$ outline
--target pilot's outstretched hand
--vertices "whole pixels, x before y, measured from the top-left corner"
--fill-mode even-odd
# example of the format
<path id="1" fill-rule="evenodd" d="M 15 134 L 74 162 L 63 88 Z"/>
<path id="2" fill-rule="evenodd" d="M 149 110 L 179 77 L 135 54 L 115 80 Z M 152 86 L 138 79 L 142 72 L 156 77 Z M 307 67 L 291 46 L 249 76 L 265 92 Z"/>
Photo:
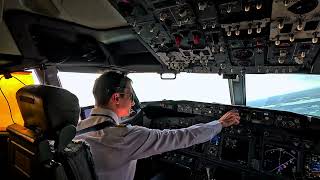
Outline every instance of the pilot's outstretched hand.
<path id="1" fill-rule="evenodd" d="M 237 110 L 231 110 L 229 111 L 222 116 L 219 120 L 219 121 L 223 127 L 228 127 L 232 125 L 238 125 L 240 122 L 240 118 L 239 114 Z"/>

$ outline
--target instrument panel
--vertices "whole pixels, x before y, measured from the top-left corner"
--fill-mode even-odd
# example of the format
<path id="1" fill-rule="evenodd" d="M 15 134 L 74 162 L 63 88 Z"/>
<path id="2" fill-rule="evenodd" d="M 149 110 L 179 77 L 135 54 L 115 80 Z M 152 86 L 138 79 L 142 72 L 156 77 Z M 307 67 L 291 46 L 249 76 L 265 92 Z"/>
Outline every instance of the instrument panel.
<path id="1" fill-rule="evenodd" d="M 320 178 L 320 143 L 317 137 L 319 130 L 313 123 L 319 121 L 319 118 L 306 116 L 289 112 L 253 108 L 242 106 L 233 106 L 217 104 L 201 103 L 186 101 L 162 101 L 160 102 L 151 102 L 142 104 L 142 108 L 145 114 L 145 118 L 151 120 L 149 127 L 156 129 L 172 129 L 188 127 L 195 124 L 208 122 L 218 119 L 226 112 L 232 109 L 237 109 L 241 117 L 241 123 L 237 126 L 232 126 L 228 128 L 223 128 L 222 132 L 209 141 L 183 149 L 165 153 L 156 157 L 159 162 L 163 162 L 186 169 L 194 174 L 194 177 L 190 176 L 190 179 L 199 179 L 199 177 L 206 179 L 224 179 L 226 172 L 230 178 L 239 179 L 240 176 L 244 179 L 316 179 Z M 199 173 L 203 173 L 198 177 Z"/>

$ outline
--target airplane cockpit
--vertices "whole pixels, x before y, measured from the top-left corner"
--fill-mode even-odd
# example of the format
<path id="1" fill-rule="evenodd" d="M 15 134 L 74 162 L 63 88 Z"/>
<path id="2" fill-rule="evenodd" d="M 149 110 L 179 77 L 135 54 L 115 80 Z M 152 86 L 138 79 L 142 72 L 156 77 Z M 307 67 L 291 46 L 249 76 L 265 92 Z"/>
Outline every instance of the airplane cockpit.
<path id="1" fill-rule="evenodd" d="M 138 160 L 134 180 L 171 180 L 175 179 L 198 180 L 219 180 L 226 179 L 253 180 L 260 179 L 307 180 L 320 179 L 320 4 L 319 0 L 137 0 L 0 0 L 0 158 L 0 169 L 1 179 L 47 179 L 36 175 L 43 174 L 35 164 L 40 160 L 49 160 L 47 166 L 61 167 L 51 151 L 63 152 L 76 135 L 74 127 L 76 120 L 81 121 L 89 117 L 95 103 L 92 94 L 93 83 L 100 74 L 107 71 L 114 71 L 125 74 L 132 80 L 134 105 L 129 116 L 122 119 L 122 123 L 141 126 L 153 129 L 176 129 L 217 120 L 226 112 L 236 109 L 240 116 L 240 125 L 223 128 L 220 133 L 207 142 Z M 94 166 L 87 154 L 86 164 L 93 173 Z M 45 138 L 56 141 L 55 145 L 37 140 Z M 67 179 L 78 179 L 66 173 Z M 56 86 L 57 94 L 50 90 Z M 49 131 L 49 135 L 39 133 Z M 61 121 L 68 118 L 68 122 Z"/>

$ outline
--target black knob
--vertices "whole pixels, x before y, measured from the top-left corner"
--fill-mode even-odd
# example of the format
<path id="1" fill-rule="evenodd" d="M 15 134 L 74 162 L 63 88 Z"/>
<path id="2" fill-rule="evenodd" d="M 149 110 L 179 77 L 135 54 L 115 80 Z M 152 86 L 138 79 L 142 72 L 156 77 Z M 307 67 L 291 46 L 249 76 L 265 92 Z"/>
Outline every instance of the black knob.
<path id="1" fill-rule="evenodd" d="M 185 17 L 187 14 L 187 10 L 185 9 L 180 9 L 179 12 L 179 16 L 181 17 Z"/>

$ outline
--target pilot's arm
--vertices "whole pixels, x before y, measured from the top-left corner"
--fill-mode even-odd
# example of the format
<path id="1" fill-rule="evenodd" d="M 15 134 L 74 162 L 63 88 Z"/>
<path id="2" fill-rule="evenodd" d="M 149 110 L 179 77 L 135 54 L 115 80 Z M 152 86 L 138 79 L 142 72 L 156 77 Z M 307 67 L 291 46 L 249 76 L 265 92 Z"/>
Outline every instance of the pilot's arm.
<path id="1" fill-rule="evenodd" d="M 125 137 L 125 142 L 130 142 L 130 146 L 128 155 L 131 160 L 144 158 L 147 157 L 165 152 L 177 149 L 184 148 L 211 140 L 214 136 L 221 132 L 222 127 L 226 127 L 234 124 L 238 124 L 240 119 L 238 113 L 229 113 L 229 112 L 222 116 L 219 120 L 210 122 L 205 124 L 197 124 L 186 128 L 171 130 L 162 130 L 150 129 L 136 126 L 132 127 L 132 131 Z"/>

